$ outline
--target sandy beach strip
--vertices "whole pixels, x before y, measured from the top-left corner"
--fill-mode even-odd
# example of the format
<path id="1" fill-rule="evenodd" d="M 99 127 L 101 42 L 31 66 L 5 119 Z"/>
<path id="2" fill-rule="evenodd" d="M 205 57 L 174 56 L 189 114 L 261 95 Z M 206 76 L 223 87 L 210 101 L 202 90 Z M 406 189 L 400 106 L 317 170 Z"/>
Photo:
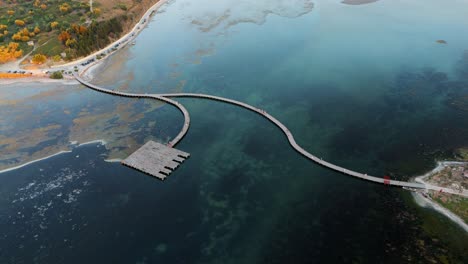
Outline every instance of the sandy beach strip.
<path id="1" fill-rule="evenodd" d="M 160 0 L 149 8 L 138 21 L 134 27 L 126 34 L 117 40 L 113 42 L 104 48 L 89 55 L 85 57 L 65 64 L 57 65 L 52 66 L 51 68 L 71 67 L 89 60 L 92 59 L 98 55 L 112 49 L 115 45 L 120 44 L 120 45 L 115 52 L 122 48 L 126 44 L 127 44 L 131 41 L 136 38 L 136 37 L 144 28 L 149 22 L 150 16 L 158 10 L 161 6 L 165 4 L 169 0 Z"/>
<path id="2" fill-rule="evenodd" d="M 91 144 L 98 144 L 105 145 L 108 143 L 103 139 L 97 139 L 99 140 L 94 140 L 78 144 L 77 146 L 79 147 Z"/>
<path id="3" fill-rule="evenodd" d="M 0 174 L 6 172 L 22 168 L 23 167 L 37 162 L 40 161 L 59 155 L 72 152 L 71 150 L 68 150 L 64 151 L 60 151 L 56 153 L 45 157 L 30 161 L 20 165 L 13 167 L 8 168 L 0 171 Z"/>
<path id="4" fill-rule="evenodd" d="M 112 163 L 119 163 L 123 160 L 121 159 L 106 159 L 105 162 Z"/>
<path id="5" fill-rule="evenodd" d="M 53 154 L 24 163 L 19 165 L 1 170 L 0 169 L 0 174 L 6 172 L 12 171 L 37 162 L 59 155 L 72 152 L 72 150 L 68 150 L 63 150 Z M 70 147 L 72 148 L 77 147 L 86 146 L 84 145 L 96 144 L 105 145 L 108 143 L 103 139 L 97 139 L 99 140 L 94 140 L 82 143 L 79 143 L 75 141 L 70 142 Z M 111 162 L 115 162 L 113 161 L 111 160 Z"/>
<path id="6" fill-rule="evenodd" d="M 50 69 L 59 69 L 70 68 L 77 65 L 90 60 L 95 59 L 97 55 L 110 51 L 106 57 L 98 61 L 103 61 L 110 57 L 113 54 L 121 49 L 129 43 L 134 40 L 150 21 L 150 17 L 163 5 L 169 1 L 167 0 L 160 0 L 148 9 L 129 32 L 117 40 L 110 44 L 104 48 L 89 55 L 83 58 L 75 60 L 71 62 L 64 64 L 51 66 Z M 0 78 L 0 84 L 10 84 L 30 82 L 27 80 L 31 78 L 31 82 L 59 82 L 62 80 L 54 80 L 44 81 L 48 78 L 41 78 L 33 76 L 29 77 L 27 76 L 23 78 L 8 79 L 4 79 Z M 85 71 L 96 64 L 96 62 L 82 69 L 82 71 Z M 111 51 L 116 45 L 120 45 L 113 51 Z M 4 69 L 7 70 L 22 70 L 20 69 Z M 4 64 L 1 68 L 5 68 Z"/>
<path id="7" fill-rule="evenodd" d="M 378 1 L 380 0 L 343 0 L 341 3 L 349 5 L 361 5 L 373 3 Z"/>
<path id="8" fill-rule="evenodd" d="M 461 227 L 467 232 L 468 232 L 468 225 L 457 215 L 453 213 L 444 207 L 435 202 L 430 199 L 425 197 L 421 194 L 420 193 L 412 192 L 413 197 L 415 201 L 419 206 L 427 208 L 431 208 L 447 217 L 455 223 Z"/>
<path id="9" fill-rule="evenodd" d="M 463 221 L 460 217 L 431 199 L 424 196 L 420 193 L 416 192 L 412 192 L 413 197 L 416 203 L 422 207 L 431 208 L 444 215 L 464 229 L 468 233 L 468 224 Z M 437 172 L 439 172 L 447 165 L 460 165 L 467 164 L 468 162 L 448 161 L 443 162 L 438 162 L 436 168 L 425 174 L 414 178 L 414 181 L 424 184 L 429 184 L 424 179 Z"/>
<path id="10" fill-rule="evenodd" d="M 48 77 L 42 77 L 33 76 L 29 77 L 11 79 L 1 79 L 0 77 L 0 85 L 8 85 L 22 83 L 60 83 L 68 85 L 74 85 L 79 84 L 76 80 L 72 78 L 56 79 L 52 79 Z"/>
<path id="11" fill-rule="evenodd" d="M 104 59 L 93 62 L 93 63 L 90 64 L 78 74 L 82 77 L 88 80 L 93 80 L 99 73 L 99 71 L 100 67 L 107 61 Z M 114 53 L 107 55 L 106 59 L 110 58 L 113 54 Z"/>

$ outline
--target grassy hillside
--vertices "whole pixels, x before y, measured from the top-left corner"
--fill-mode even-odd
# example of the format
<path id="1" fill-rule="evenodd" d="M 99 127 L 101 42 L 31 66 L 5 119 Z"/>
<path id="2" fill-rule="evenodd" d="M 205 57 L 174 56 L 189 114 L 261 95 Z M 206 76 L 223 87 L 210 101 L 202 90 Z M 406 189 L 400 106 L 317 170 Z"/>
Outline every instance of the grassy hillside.
<path id="1" fill-rule="evenodd" d="M 134 24 L 148 7 L 158 0 L 125 0 L 121 1 L 101 0 L 93 1 L 93 8 L 91 9 L 88 1 L 54 0 L 8 0 L 0 2 L 0 64 L 14 60 L 32 51 L 31 57 L 36 64 L 41 64 L 47 61 L 68 61 L 91 53 L 104 47 L 117 38 Z M 10 45 L 10 43 L 17 43 L 20 45 Z M 43 56 L 33 56 L 38 54 Z"/>

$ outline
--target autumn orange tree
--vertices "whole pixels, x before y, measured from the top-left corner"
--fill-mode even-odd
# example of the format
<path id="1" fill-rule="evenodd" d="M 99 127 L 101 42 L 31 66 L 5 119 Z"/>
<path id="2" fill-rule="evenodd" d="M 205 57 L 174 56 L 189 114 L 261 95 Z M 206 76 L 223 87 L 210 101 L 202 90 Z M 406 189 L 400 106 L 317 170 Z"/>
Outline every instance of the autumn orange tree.
<path id="1" fill-rule="evenodd" d="M 99 16 L 101 13 L 101 9 L 97 8 L 94 8 L 93 11 L 93 13 L 95 16 Z"/>
<path id="2" fill-rule="evenodd" d="M 26 42 L 30 40 L 30 37 L 34 37 L 35 35 L 35 33 L 33 32 L 28 32 L 30 31 L 26 28 L 22 28 L 24 29 L 20 29 L 17 33 L 12 36 L 12 40 L 17 41 L 21 41 Z"/>
<path id="3" fill-rule="evenodd" d="M 71 39 L 71 34 L 66 31 L 62 31 L 59 35 L 58 37 L 59 41 L 60 41 L 65 44 L 67 40 Z"/>
<path id="4" fill-rule="evenodd" d="M 32 63 L 37 64 L 42 64 L 46 62 L 47 58 L 45 55 L 41 54 L 37 54 L 33 55 L 32 59 Z"/>
<path id="5" fill-rule="evenodd" d="M 22 50 L 19 50 L 19 44 L 14 42 L 10 42 L 8 46 L 0 46 L 0 63 L 4 63 L 15 60 L 17 58 L 21 57 L 22 55 Z"/>
<path id="6" fill-rule="evenodd" d="M 62 13 L 67 13 L 71 8 L 69 4 L 65 3 L 61 5 L 60 4 L 59 8 Z"/>
<path id="7" fill-rule="evenodd" d="M 82 25 L 72 24 L 71 27 L 75 34 L 83 35 L 83 34 L 87 32 L 87 27 Z"/>
<path id="8" fill-rule="evenodd" d="M 87 27 L 83 26 L 80 26 L 79 29 L 79 34 L 83 35 L 84 34 L 88 31 Z"/>
<path id="9" fill-rule="evenodd" d="M 18 26 L 24 26 L 25 24 L 26 23 L 22 20 L 15 20 L 15 24 Z"/>
<path id="10" fill-rule="evenodd" d="M 71 27 L 71 28 L 77 35 L 79 32 L 79 26 L 76 24 L 72 24 Z"/>
<path id="11" fill-rule="evenodd" d="M 12 36 L 12 40 L 16 41 L 20 41 L 22 36 L 21 34 L 17 33 Z"/>
<path id="12" fill-rule="evenodd" d="M 59 24 L 59 23 L 55 21 L 50 23 L 52 29 L 55 29 Z"/>
<path id="13" fill-rule="evenodd" d="M 30 32 L 29 31 L 27 28 L 24 28 L 21 30 L 17 32 L 23 36 L 28 36 Z"/>

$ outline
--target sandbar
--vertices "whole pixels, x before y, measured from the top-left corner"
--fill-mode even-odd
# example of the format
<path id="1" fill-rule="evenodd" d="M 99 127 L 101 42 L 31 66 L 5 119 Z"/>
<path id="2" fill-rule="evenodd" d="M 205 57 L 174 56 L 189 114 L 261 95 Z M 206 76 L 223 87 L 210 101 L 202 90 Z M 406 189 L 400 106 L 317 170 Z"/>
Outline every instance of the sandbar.
<path id="1" fill-rule="evenodd" d="M 341 3 L 349 5 L 359 5 L 368 4 L 379 1 L 377 0 L 343 0 Z"/>

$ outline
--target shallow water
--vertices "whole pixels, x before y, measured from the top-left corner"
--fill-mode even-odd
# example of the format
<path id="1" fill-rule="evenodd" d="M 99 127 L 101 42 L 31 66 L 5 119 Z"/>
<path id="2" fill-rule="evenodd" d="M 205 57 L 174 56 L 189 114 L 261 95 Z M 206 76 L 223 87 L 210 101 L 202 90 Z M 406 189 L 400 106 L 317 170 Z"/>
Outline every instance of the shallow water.
<path id="1" fill-rule="evenodd" d="M 284 135 L 266 120 L 243 109 L 204 100 L 180 99 L 191 114 L 192 124 L 188 134 L 177 147 L 192 156 L 164 183 L 114 163 L 105 163 L 108 152 L 102 145 L 92 145 L 0 175 L 1 189 L 0 240 L 0 260 L 7 263 L 109 263 L 352 263 L 392 263 L 442 261 L 446 259 L 453 263 L 466 263 L 468 259 L 466 242 L 468 235 L 447 219 L 430 210 L 417 207 L 406 192 L 360 181 L 329 171 L 306 160 L 290 148 Z M 123 50 L 108 62 L 96 82 L 109 87 L 144 92 L 186 91 L 220 95 L 244 101 L 265 109 L 289 127 L 299 143 L 312 153 L 351 169 L 403 180 L 432 168 L 435 160 L 450 157 L 454 149 L 468 144 L 467 92 L 468 82 L 468 58 L 463 55 L 468 48 L 468 20 L 465 14 L 468 4 L 463 1 L 379 1 L 368 5 L 350 6 L 334 1 L 315 1 L 312 10 L 307 0 L 289 6 L 283 1 L 257 1 L 254 6 L 245 1 L 220 1 L 218 5 L 207 7 L 208 1 L 182 1 L 167 4 L 137 39 L 137 44 Z M 129 99 L 113 98 L 90 91 L 69 88 L 83 95 L 81 100 L 70 98 L 82 116 L 103 114 L 85 124 L 96 124 L 101 117 L 111 121 L 85 129 L 63 130 L 63 141 L 88 133 L 97 138 L 105 138 L 112 146 L 114 137 L 124 142 L 114 148 L 131 150 L 151 138 L 165 142 L 180 129 L 182 118 L 171 106 L 149 108 L 143 117 L 123 116 L 128 110 L 134 115 L 149 107 L 142 103 L 131 104 Z M 49 109 L 64 104 L 47 99 L 43 106 Z M 66 117 L 54 121 L 66 128 Z M 20 127 L 17 123 L 10 128 L 0 127 L 12 132 Z M 436 43 L 440 39 L 447 40 L 447 45 Z"/>

